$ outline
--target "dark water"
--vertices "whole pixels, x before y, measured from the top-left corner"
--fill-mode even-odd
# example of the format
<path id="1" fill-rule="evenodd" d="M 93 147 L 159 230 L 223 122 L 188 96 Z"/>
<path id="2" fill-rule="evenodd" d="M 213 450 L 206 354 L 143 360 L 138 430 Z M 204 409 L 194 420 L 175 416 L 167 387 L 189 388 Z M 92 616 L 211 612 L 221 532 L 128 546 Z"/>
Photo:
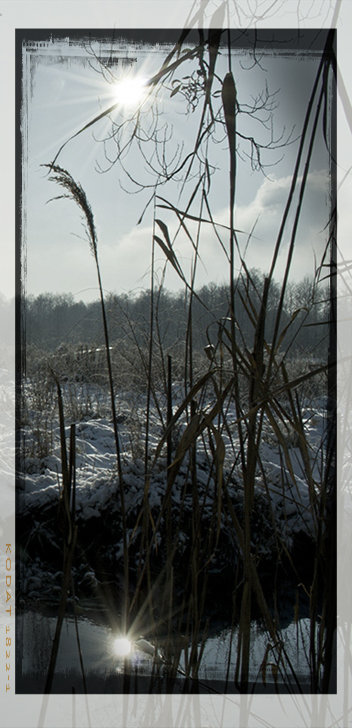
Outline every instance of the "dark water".
<path id="1" fill-rule="evenodd" d="M 83 616 L 77 620 L 79 640 L 87 689 L 91 693 L 144 692 L 218 691 L 223 692 L 237 692 L 234 680 L 236 666 L 238 631 L 220 627 L 205 642 L 197 679 L 186 680 L 185 675 L 189 645 L 183 646 L 172 686 L 168 677 L 168 669 L 162 658 L 157 660 L 145 652 L 145 644 L 138 642 L 139 634 L 131 645 L 131 652 L 126 658 L 118 656 L 114 649 L 114 642 L 117 636 L 110 627 Z M 258 623 L 253 622 L 250 658 L 250 672 L 249 677 L 251 688 L 258 692 L 309 692 L 309 621 L 306 617 L 281 629 L 280 638 L 285 651 L 285 668 L 276 672 L 275 666 L 277 654 L 270 646 L 270 639 Z M 17 666 L 16 693 L 43 692 L 57 619 L 34 611 L 27 611 L 17 616 Z M 63 624 L 52 692 L 83 692 L 84 686 L 80 661 L 75 620 L 71 617 L 66 617 Z M 264 670 L 263 661 L 266 654 L 266 666 Z M 22 644 L 25 648 L 21 657 Z"/>

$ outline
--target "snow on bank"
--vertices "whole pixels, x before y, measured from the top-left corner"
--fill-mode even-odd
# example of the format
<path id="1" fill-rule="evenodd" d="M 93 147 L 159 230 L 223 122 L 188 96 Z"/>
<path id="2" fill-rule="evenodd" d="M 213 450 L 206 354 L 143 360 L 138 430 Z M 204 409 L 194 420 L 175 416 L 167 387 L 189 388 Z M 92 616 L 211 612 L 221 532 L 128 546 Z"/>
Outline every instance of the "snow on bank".
<path id="1" fill-rule="evenodd" d="M 252 534 L 252 549 L 263 559 L 268 560 L 274 556 L 277 537 L 281 538 L 290 551 L 297 534 L 304 534 L 309 540 L 314 538 L 314 514 L 311 501 L 319 491 L 321 480 L 321 446 L 326 425 L 326 415 L 321 398 L 301 410 L 308 444 L 311 474 L 310 483 L 307 482 L 307 471 L 295 435 L 288 427 L 285 433 L 286 453 L 277 444 L 267 421 L 264 425 L 261 449 L 261 467 L 257 469 L 255 500 Z M 76 422 L 76 518 L 80 529 L 94 523 L 102 530 L 113 517 L 114 543 L 106 549 L 117 564 L 122 557 L 121 528 L 115 525 L 120 522 L 120 506 L 113 427 L 109 416 L 87 416 Z M 58 506 L 61 487 L 61 461 L 59 431 L 58 425 L 53 426 L 48 436 L 51 440 L 50 453 L 41 458 L 35 455 L 33 443 L 36 431 L 28 424 L 22 430 L 25 453 L 19 516 L 41 531 L 46 528 L 44 515 Z M 136 538 L 135 525 L 142 510 L 145 487 L 144 462 L 142 458 L 146 401 L 144 396 L 132 397 L 125 392 L 117 401 L 119 435 L 122 449 L 122 465 L 128 532 L 128 538 Z M 217 505 L 225 496 L 224 487 L 220 493 L 214 474 L 209 465 L 206 439 L 199 438 L 197 449 L 197 489 L 202 511 L 202 526 L 205 536 L 213 524 Z M 222 436 L 225 447 L 224 476 L 225 486 L 240 520 L 243 513 L 243 487 L 238 455 L 239 445 L 236 435 L 234 406 L 229 402 L 227 413 L 228 430 L 223 429 Z M 178 557 L 182 558 L 190 544 L 189 526 L 193 504 L 187 455 L 172 486 L 173 521 L 178 524 Z M 152 471 L 148 493 L 149 506 L 157 529 L 155 536 L 155 549 L 162 543 L 164 526 L 163 511 L 167 480 L 166 459 L 163 455 Z M 213 571 L 221 573 L 222 568 L 234 565 L 238 554 L 235 531 L 224 505 L 221 517 L 221 552 L 212 565 Z M 150 423 L 150 449 L 151 455 L 163 430 L 157 411 L 152 409 Z M 180 421 L 176 434 L 179 438 L 186 424 Z M 131 422 L 137 434 L 131 440 Z M 69 427 L 65 433 L 69 443 Z M 41 567 L 32 563 L 32 570 Z M 30 541 L 34 536 L 32 531 L 28 536 Z M 52 533 L 48 541 L 56 539 Z"/>

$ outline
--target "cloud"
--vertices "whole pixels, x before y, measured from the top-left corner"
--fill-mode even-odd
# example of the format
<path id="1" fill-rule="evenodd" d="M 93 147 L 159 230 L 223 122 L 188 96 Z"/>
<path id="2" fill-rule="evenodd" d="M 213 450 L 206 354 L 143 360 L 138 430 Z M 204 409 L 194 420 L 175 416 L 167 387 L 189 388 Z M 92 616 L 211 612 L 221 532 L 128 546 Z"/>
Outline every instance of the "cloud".
<path id="1" fill-rule="evenodd" d="M 291 184 L 291 177 L 282 177 L 271 180 L 265 179 L 250 204 L 235 208 L 235 227 L 243 231 L 238 236 L 242 253 L 246 252 L 245 258 L 249 267 L 255 267 L 265 271 L 269 269 Z M 319 261 L 328 236 L 324 228 L 329 216 L 328 191 L 328 177 L 325 171 L 309 173 L 302 212 L 297 232 L 292 268 L 292 274 L 297 279 L 314 273 L 314 253 Z M 152 225 L 133 228 L 119 240 L 111 240 L 109 246 L 105 247 L 102 258 L 106 287 L 116 290 L 132 290 L 149 284 L 151 261 Z M 229 233 L 223 226 L 229 225 L 229 209 L 223 206 L 214 217 L 219 224 L 218 231 L 223 248 L 210 224 L 203 224 L 199 245 L 199 258 L 197 262 L 196 288 L 213 281 L 219 283 L 228 282 L 229 264 L 226 256 L 229 252 Z M 168 226 L 175 252 L 188 281 L 191 277 L 191 271 L 194 260 L 194 250 L 188 236 L 182 231 L 174 238 L 177 230 L 175 217 L 163 211 L 162 219 Z M 283 274 L 293 222 L 293 212 L 289 217 L 288 224 L 283 240 L 282 250 L 275 273 L 277 280 Z M 168 272 L 165 282 L 169 288 L 176 290 L 182 288 L 182 281 L 168 263 Z M 155 248 L 155 270 L 160 280 L 166 257 L 159 246 Z M 187 220 L 187 227 L 195 242 L 197 235 L 197 225 Z M 249 235 L 254 225 L 254 233 L 249 241 Z M 236 263 L 236 270 L 240 268 L 239 257 Z"/>
<path id="2" fill-rule="evenodd" d="M 110 220 L 99 236 L 99 256 L 104 289 L 118 293 L 135 291 L 150 286 L 150 277 L 153 228 L 150 219 L 139 226 L 133 226 L 128 232 L 119 233 L 119 220 Z M 257 268 L 265 272 L 269 270 L 276 241 L 291 184 L 291 177 L 280 177 L 270 180 L 264 179 L 250 203 L 235 208 L 235 227 L 243 231 L 238 236 L 240 247 L 248 266 Z M 40 246 L 28 256 L 28 272 L 32 290 L 36 293 L 43 289 L 43 279 L 45 290 L 73 292 L 77 294 L 86 289 L 90 289 L 83 296 L 96 298 L 98 294 L 95 264 L 86 242 L 70 235 L 64 235 L 60 242 Z M 291 274 L 297 279 L 314 274 L 314 252 L 319 262 L 327 237 L 327 232 L 323 230 L 329 216 L 328 191 L 328 177 L 325 171 L 309 173 L 305 198 L 297 233 Z M 218 239 L 211 224 L 202 225 L 197 263 L 196 288 L 213 281 L 220 284 L 229 281 L 229 265 L 227 256 L 229 249 L 229 233 L 225 226 L 229 224 L 229 207 L 223 206 L 213 213 L 222 245 Z M 163 211 L 159 215 L 167 225 L 175 252 L 186 277 L 190 282 L 195 250 L 188 236 L 183 230 L 177 234 L 177 223 L 174 214 Z M 274 275 L 278 281 L 284 270 L 293 220 L 291 213 L 283 240 L 282 249 Z M 183 287 L 182 280 L 168 263 L 165 285 L 172 290 L 178 290 Z M 160 246 L 155 245 L 155 264 L 156 280 L 161 280 L 166 257 Z M 197 238 L 197 222 L 187 221 L 187 227 L 195 242 Z M 66 228 L 83 232 L 77 217 Z M 235 271 L 240 270 L 240 260 L 237 256 Z M 250 233 L 254 226 L 254 233 L 249 241 Z M 67 224 L 70 218 L 65 216 Z"/>
<path id="3" fill-rule="evenodd" d="M 270 266 L 291 186 L 292 177 L 265 179 L 250 204 L 238 207 L 235 216 L 235 226 L 247 233 L 239 236 L 242 254 L 246 250 L 246 261 L 248 265 L 267 271 Z M 330 211 L 329 198 L 329 180 L 326 170 L 309 173 L 301 213 L 298 224 L 292 266 L 292 275 L 297 279 L 314 273 L 314 254 L 319 262 L 326 243 L 328 233 L 325 229 L 328 222 Z M 284 231 L 281 251 L 276 269 L 275 277 L 280 278 L 285 266 L 297 206 L 299 189 L 295 191 L 294 201 Z M 225 219 L 228 215 L 224 209 L 219 217 Z M 253 238 L 248 242 L 248 236 L 253 229 Z M 303 179 L 299 178 L 298 183 L 299 188 Z"/>

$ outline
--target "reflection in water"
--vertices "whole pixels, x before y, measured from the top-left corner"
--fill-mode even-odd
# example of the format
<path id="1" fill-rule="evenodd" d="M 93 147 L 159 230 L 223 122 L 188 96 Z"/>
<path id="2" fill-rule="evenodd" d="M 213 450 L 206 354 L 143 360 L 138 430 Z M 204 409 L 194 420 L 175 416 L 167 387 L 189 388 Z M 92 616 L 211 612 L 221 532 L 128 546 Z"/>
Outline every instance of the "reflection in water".
<path id="1" fill-rule="evenodd" d="M 117 657 L 127 657 L 131 652 L 132 646 L 131 641 L 126 637 L 120 636 L 113 640 L 113 650 Z"/>
<path id="2" fill-rule="evenodd" d="M 81 617 L 78 621 L 80 647 L 89 692 L 117 692 L 125 690 L 125 686 L 115 680 L 127 675 L 142 678 L 158 675 L 162 680 L 167 678 L 167 666 L 162 652 L 146 639 L 139 637 L 133 641 L 113 632 L 109 627 L 95 623 L 89 619 Z M 56 623 L 56 618 L 44 616 L 37 612 L 30 611 L 17 616 L 18 650 L 22 642 L 24 650 L 20 661 L 16 687 L 17 692 L 41 692 L 48 667 Z M 227 628 L 208 638 L 205 645 L 198 673 L 199 681 L 204 681 L 204 685 L 215 685 L 220 692 L 235 691 L 234 680 L 236 665 L 238 632 Z M 250 682 L 257 683 L 260 691 L 275 691 L 275 674 L 280 687 L 284 690 L 285 672 L 276 671 L 273 650 L 268 636 L 259 625 L 253 623 L 250 662 Z M 62 631 L 56 669 L 57 687 L 52 689 L 62 692 L 71 692 L 73 683 L 77 692 L 83 692 L 78 683 L 81 677 L 81 667 L 74 618 L 66 617 Z M 303 692 L 309 692 L 309 619 L 302 619 L 296 624 L 292 623 L 281 631 L 282 643 Z M 176 673 L 177 681 L 182 684 L 187 667 L 188 650 L 186 645 L 181 653 Z M 289 687 L 294 693 L 296 684 L 291 677 Z M 167 692 L 161 682 L 154 689 Z M 139 692 L 130 686 L 130 692 Z"/>

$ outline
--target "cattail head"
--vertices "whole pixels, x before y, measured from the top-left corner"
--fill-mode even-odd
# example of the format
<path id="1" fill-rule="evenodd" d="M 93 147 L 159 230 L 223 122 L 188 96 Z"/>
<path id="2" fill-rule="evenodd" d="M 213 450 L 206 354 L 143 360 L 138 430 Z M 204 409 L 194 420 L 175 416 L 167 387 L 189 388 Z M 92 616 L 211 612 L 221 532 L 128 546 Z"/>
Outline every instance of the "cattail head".
<path id="1" fill-rule="evenodd" d="M 93 214 L 85 193 L 83 189 L 79 183 L 75 181 L 68 171 L 58 165 L 47 164 L 41 165 L 50 169 L 49 180 L 57 183 L 67 191 L 67 194 L 60 195 L 53 199 L 69 198 L 74 200 L 80 208 L 83 213 L 86 223 L 89 244 L 91 251 L 95 258 L 97 257 L 97 237 L 94 222 Z"/>

